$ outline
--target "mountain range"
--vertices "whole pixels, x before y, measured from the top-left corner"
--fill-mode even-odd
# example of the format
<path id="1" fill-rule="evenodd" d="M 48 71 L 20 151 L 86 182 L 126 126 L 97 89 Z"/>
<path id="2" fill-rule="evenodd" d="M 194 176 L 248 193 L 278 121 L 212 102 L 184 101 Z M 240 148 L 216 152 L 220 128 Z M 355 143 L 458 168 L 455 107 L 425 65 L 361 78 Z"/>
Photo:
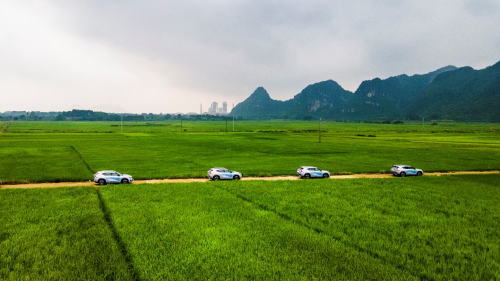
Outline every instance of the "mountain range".
<path id="1" fill-rule="evenodd" d="M 235 106 L 230 115 L 251 119 L 316 119 L 320 117 L 324 119 L 370 121 L 368 120 L 435 119 L 450 119 L 460 121 L 485 121 L 500 122 L 500 61 L 494 65 L 481 70 L 475 70 L 470 67 L 459 68 L 452 66 L 444 67 L 426 74 L 409 76 L 404 74 L 382 80 L 378 78 L 362 82 L 357 90 L 353 93 L 344 89 L 335 81 L 329 80 L 310 85 L 289 100 L 285 101 L 273 100 L 263 87 L 259 87 L 244 101 Z"/>

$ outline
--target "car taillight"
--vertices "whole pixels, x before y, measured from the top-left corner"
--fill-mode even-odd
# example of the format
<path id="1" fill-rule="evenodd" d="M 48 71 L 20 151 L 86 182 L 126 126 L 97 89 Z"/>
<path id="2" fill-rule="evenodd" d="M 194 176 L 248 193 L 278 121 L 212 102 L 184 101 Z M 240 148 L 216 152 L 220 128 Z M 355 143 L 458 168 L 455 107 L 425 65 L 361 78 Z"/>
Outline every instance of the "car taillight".
<path id="1" fill-rule="evenodd" d="M 303 172 L 303 169 L 301 169 L 300 172 Z"/>
<path id="2" fill-rule="evenodd" d="M 400 168 L 396 168 L 397 172 L 399 169 Z"/>

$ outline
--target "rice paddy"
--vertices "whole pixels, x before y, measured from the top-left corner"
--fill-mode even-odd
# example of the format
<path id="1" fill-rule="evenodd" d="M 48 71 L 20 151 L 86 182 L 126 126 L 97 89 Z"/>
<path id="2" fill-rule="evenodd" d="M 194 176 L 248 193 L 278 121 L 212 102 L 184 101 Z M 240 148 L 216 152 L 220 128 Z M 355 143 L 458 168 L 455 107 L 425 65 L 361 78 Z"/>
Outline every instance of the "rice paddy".
<path id="1" fill-rule="evenodd" d="M 500 175 L 459 175 L 453 176 L 404 178 L 282 181 L 252 181 L 127 185 L 110 185 L 95 189 L 91 187 L 73 187 L 38 189 L 0 189 L 0 280 L 50 279 L 117 280 L 223 280 L 231 279 L 274 280 L 493 280 L 500 279 L 500 193 L 498 186 Z M 433 132 L 421 132 L 414 128 L 418 124 L 387 124 L 397 130 L 386 130 L 383 124 L 340 124 L 344 129 L 325 131 L 319 144 L 317 132 L 304 130 L 308 122 L 280 122 L 252 131 L 227 132 L 199 123 L 192 126 L 208 126 L 197 132 L 145 130 L 107 133 L 84 128 L 86 123 L 54 122 L 60 129 L 38 122 L 13 122 L 0 136 L 0 177 L 4 183 L 73 181 L 92 180 L 94 171 L 112 169 L 133 175 L 134 179 L 204 177 L 209 167 L 222 166 L 242 172 L 244 176 L 293 175 L 299 165 L 315 165 L 334 174 L 387 172 L 393 164 L 410 164 L 425 171 L 500 170 L 500 140 L 497 124 L 456 124 L 457 130 L 440 129 Z M 43 128 L 29 133 L 22 126 Z M 107 126 L 103 121 L 91 126 Z M 303 126 L 299 131 L 288 127 Z"/>

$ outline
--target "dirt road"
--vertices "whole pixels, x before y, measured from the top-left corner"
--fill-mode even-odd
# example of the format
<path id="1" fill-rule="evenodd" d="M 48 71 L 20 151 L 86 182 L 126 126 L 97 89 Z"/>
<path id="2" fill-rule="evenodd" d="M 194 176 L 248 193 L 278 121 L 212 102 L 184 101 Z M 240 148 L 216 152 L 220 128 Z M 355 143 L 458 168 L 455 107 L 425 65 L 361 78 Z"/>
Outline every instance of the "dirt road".
<path id="1" fill-rule="evenodd" d="M 1 185 L 0 189 L 15 188 L 39 188 L 62 187 L 87 186 L 93 186 L 98 187 L 98 185 L 91 181 L 85 182 L 73 182 L 51 183 L 37 183 L 29 184 L 7 185 Z M 197 179 L 168 179 L 146 180 L 135 180 L 132 184 L 142 184 L 165 183 L 179 183 L 202 182 L 210 181 L 205 178 Z M 393 178 L 392 174 L 354 174 L 352 175 L 332 175 L 330 179 L 341 179 L 364 178 Z M 459 175 L 470 174 L 498 174 L 500 171 L 460 171 L 456 172 L 441 172 L 427 173 L 423 176 Z M 269 181 L 278 180 L 298 180 L 301 178 L 294 176 L 275 176 L 273 177 L 246 177 L 241 179 L 242 181 L 255 180 L 265 180 Z"/>

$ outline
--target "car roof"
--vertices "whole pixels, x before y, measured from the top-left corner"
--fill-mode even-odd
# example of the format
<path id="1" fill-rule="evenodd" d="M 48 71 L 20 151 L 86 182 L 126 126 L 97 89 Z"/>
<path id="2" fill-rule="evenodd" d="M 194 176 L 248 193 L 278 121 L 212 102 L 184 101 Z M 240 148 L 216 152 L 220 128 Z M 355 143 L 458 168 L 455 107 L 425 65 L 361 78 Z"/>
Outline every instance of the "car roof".
<path id="1" fill-rule="evenodd" d="M 227 169 L 223 167 L 215 167 L 213 168 L 209 168 L 212 169 Z"/>
<path id="2" fill-rule="evenodd" d="M 102 171 L 98 171 L 97 173 L 111 172 L 117 172 L 113 170 L 104 170 Z"/>
<path id="3" fill-rule="evenodd" d="M 299 168 L 315 168 L 317 167 L 311 166 L 302 166 Z"/>

